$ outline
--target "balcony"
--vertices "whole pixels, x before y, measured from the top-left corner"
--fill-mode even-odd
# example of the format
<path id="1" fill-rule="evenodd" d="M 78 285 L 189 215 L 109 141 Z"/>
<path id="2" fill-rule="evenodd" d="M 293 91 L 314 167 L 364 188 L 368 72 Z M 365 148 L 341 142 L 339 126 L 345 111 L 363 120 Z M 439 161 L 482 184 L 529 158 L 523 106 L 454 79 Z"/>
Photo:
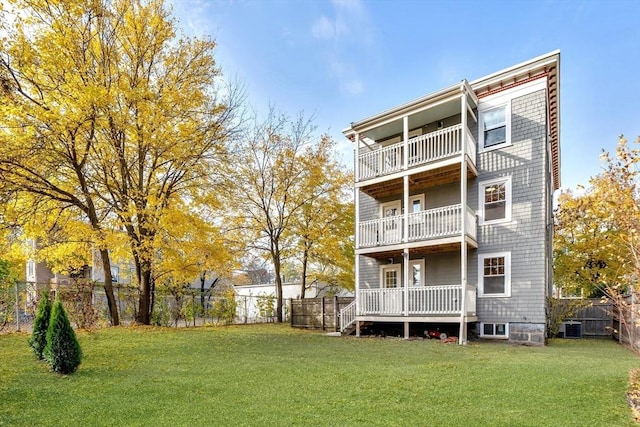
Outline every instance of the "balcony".
<path id="1" fill-rule="evenodd" d="M 462 232 L 462 204 L 458 204 L 407 214 L 408 227 L 407 242 L 421 242 L 460 236 Z M 358 224 L 359 234 L 358 248 L 362 248 L 393 245 L 404 242 L 404 228 L 405 215 L 400 215 L 385 218 L 363 221 Z M 466 234 L 476 241 L 477 230 L 475 212 L 466 206 L 464 218 L 466 222 Z"/>
<path id="2" fill-rule="evenodd" d="M 463 313 L 462 300 L 462 284 L 449 285 L 427 286 L 403 288 L 362 289 L 358 291 L 357 299 L 358 303 L 358 316 L 364 316 L 378 315 L 383 316 L 450 316 L 459 315 Z M 476 287 L 472 285 L 466 285 L 465 314 L 471 316 L 476 316 Z"/>
<path id="3" fill-rule="evenodd" d="M 361 152 L 358 156 L 358 164 L 356 181 L 361 182 L 380 177 L 392 175 L 403 170 L 405 166 L 405 157 L 407 161 L 407 169 L 415 169 L 421 167 L 426 170 L 435 169 L 451 163 L 446 160 L 451 160 L 462 154 L 463 128 L 462 124 L 457 124 L 437 131 L 411 138 L 407 143 L 401 142 L 370 151 Z M 466 146 L 466 153 L 475 169 L 476 149 L 476 141 L 467 127 L 464 131 Z"/>

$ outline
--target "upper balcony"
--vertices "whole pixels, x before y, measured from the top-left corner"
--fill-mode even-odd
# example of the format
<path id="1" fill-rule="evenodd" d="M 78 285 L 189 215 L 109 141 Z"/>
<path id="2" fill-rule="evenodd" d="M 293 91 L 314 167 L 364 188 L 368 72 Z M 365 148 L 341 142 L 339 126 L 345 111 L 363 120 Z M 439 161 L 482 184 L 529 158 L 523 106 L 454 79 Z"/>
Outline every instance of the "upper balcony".
<path id="1" fill-rule="evenodd" d="M 405 168 L 405 158 L 407 169 L 415 169 L 420 172 L 438 169 L 460 163 L 464 140 L 466 154 L 473 172 L 475 171 L 476 151 L 476 142 L 470 130 L 461 123 L 415 137 L 409 140 L 375 148 L 366 147 L 359 150 L 356 182 L 363 182 L 382 177 L 394 178 L 388 176 L 402 172 Z"/>
<path id="2" fill-rule="evenodd" d="M 376 198 L 382 198 L 403 192 L 403 182 L 409 176 L 411 188 L 421 188 L 459 181 L 464 171 L 469 176 L 477 176 L 476 161 L 477 144 L 470 129 L 474 129 L 478 122 L 476 114 L 478 99 L 466 80 L 457 84 L 352 124 L 342 132 L 354 142 L 355 156 L 355 185 L 358 190 Z"/>

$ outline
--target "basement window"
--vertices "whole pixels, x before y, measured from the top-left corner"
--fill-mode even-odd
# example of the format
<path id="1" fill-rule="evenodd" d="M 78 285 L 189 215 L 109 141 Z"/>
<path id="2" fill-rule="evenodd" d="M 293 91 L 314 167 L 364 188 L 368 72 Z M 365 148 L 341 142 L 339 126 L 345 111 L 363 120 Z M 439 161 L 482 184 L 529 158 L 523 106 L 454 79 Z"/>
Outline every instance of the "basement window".
<path id="1" fill-rule="evenodd" d="M 481 323 L 480 333 L 481 337 L 491 338 L 495 338 L 508 339 L 508 323 Z"/>

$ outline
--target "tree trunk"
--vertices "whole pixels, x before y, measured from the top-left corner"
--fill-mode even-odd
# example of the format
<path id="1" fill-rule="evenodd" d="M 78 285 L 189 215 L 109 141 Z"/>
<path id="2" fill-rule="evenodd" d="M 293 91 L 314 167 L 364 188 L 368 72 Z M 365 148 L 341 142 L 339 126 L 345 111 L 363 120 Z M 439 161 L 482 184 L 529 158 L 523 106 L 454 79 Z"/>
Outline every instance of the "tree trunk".
<path id="1" fill-rule="evenodd" d="M 139 300 L 138 313 L 136 321 L 141 324 L 146 325 L 150 325 L 151 311 L 151 276 L 150 265 L 147 263 L 136 261 L 136 268 L 139 284 Z"/>
<path id="2" fill-rule="evenodd" d="M 305 243 L 305 248 L 303 252 L 302 268 L 301 289 L 300 298 L 303 299 L 305 298 L 306 290 L 306 276 L 308 260 L 308 254 L 309 252 L 308 247 Z"/>
<path id="3" fill-rule="evenodd" d="M 206 271 L 202 271 L 200 275 L 200 301 L 203 312 L 204 314 L 205 306 L 205 297 L 204 293 L 205 289 Z"/>
<path id="4" fill-rule="evenodd" d="M 109 253 L 107 249 L 100 249 L 100 253 L 103 266 L 104 274 L 104 288 L 112 326 L 119 326 L 119 318 L 118 309 L 113 291 L 110 258 Z"/>
<path id="5" fill-rule="evenodd" d="M 282 283 L 282 280 L 280 272 L 281 271 L 280 258 L 278 254 L 272 252 L 273 261 L 274 265 L 275 278 L 276 292 L 276 319 L 278 323 L 282 323 L 283 319 L 282 311 L 283 311 Z"/>

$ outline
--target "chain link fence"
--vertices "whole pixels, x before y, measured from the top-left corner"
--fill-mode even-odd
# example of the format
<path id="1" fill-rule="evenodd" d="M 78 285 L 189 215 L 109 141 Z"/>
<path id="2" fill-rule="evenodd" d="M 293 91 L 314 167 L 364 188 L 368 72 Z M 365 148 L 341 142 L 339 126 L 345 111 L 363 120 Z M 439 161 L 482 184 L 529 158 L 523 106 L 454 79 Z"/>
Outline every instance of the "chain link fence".
<path id="1" fill-rule="evenodd" d="M 209 325 L 274 322 L 276 318 L 275 297 L 271 295 L 238 295 L 232 287 L 215 293 L 208 291 L 202 292 L 198 289 L 185 288 L 171 291 L 156 290 L 153 303 L 153 309 L 151 321 L 152 325 L 171 327 L 196 327 Z M 110 325 L 110 319 L 105 291 L 101 284 L 94 282 L 78 282 L 69 285 L 53 287 L 49 284 L 22 282 L 0 288 L 0 334 L 16 331 L 31 331 L 38 304 L 44 290 L 50 290 L 50 298 L 60 297 L 74 327 L 84 329 L 104 327 Z M 114 286 L 114 294 L 121 324 L 126 325 L 135 323 L 138 310 L 138 288 L 129 286 Z M 288 321 L 290 310 L 290 300 L 285 300 L 283 311 L 283 320 Z"/>

